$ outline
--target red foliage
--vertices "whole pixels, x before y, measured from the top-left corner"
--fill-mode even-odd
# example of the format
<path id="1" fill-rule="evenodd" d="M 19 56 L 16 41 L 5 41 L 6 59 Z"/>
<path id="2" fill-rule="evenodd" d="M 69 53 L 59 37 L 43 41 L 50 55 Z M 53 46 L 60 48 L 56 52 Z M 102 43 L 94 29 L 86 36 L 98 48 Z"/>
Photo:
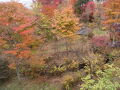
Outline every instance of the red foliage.
<path id="1" fill-rule="evenodd" d="M 58 7 L 63 1 L 63 4 L 65 0 L 35 0 L 39 3 L 41 3 L 43 7 L 42 8 L 42 12 L 49 17 L 52 17 L 54 14 L 54 10 L 58 8 Z M 68 0 L 70 4 L 75 4 L 76 0 Z"/>
<path id="2" fill-rule="evenodd" d="M 27 58 L 31 56 L 31 51 L 29 50 L 22 50 L 21 52 L 17 50 L 13 50 L 9 51 L 4 51 L 3 53 L 7 54 L 11 54 L 16 56 L 16 54 L 18 58 L 24 58 L 22 57 Z"/>
<path id="3" fill-rule="evenodd" d="M 4 44 L 1 45 L 5 46 L 4 45 L 10 46 L 6 49 L 4 49 L 4 52 L 6 54 L 11 54 L 19 58 L 27 58 L 30 54 L 31 47 L 30 49 L 29 45 L 30 47 L 31 43 L 34 43 L 35 39 L 34 33 L 35 27 L 35 20 L 37 19 L 33 17 L 35 16 L 33 16 L 31 11 L 27 9 L 21 4 L 14 2 L 7 2 L 5 3 L 0 3 L 0 27 L 3 28 L 3 29 L 0 35 L 1 39 L 0 42 Z M 1 48 L 3 49 L 4 48 L 0 47 Z"/>
<path id="4" fill-rule="evenodd" d="M 83 11 L 82 16 L 83 19 L 87 21 L 92 21 L 94 19 L 94 15 L 93 17 L 95 10 L 96 6 L 94 2 L 93 1 L 89 1 L 89 2 L 85 4 L 81 7 Z"/>
<path id="5" fill-rule="evenodd" d="M 31 51 L 29 50 L 24 50 L 20 52 L 18 56 L 20 58 L 24 58 L 22 57 L 27 58 L 31 56 Z"/>
<path id="6" fill-rule="evenodd" d="M 5 51 L 2 53 L 9 54 L 17 55 L 18 50 L 17 52 L 17 50 L 13 50 L 11 51 Z"/>
<path id="7" fill-rule="evenodd" d="M 42 12 L 49 17 L 52 17 L 54 13 L 54 10 L 59 6 L 57 5 L 61 4 L 62 0 L 35 0 L 39 3 L 40 2 L 41 3 L 43 7 L 42 8 Z"/>
<path id="8" fill-rule="evenodd" d="M 106 36 L 96 36 L 92 39 L 92 43 L 96 46 L 99 47 L 103 47 L 107 46 L 107 45 L 109 42 L 109 38 Z"/>
<path id="9" fill-rule="evenodd" d="M 5 3 L 0 3 L 0 25 L 4 25 L 8 26 L 8 25 L 16 23 L 14 22 L 19 22 L 19 23 L 25 19 L 25 13 L 26 15 L 29 14 L 27 15 L 31 14 L 29 10 L 22 5 L 22 4 L 14 2 L 9 2 Z M 2 22 L 3 21 L 5 22 Z"/>
<path id="10" fill-rule="evenodd" d="M 56 8 L 56 6 L 54 5 L 44 5 L 42 9 L 43 14 L 47 15 L 48 17 L 52 17 L 54 15 L 54 11 Z"/>
<path id="11" fill-rule="evenodd" d="M 27 17 L 25 18 L 24 18 L 23 22 L 25 23 L 22 24 L 14 27 L 11 29 L 15 31 L 15 33 L 18 33 L 22 35 L 29 34 L 33 32 L 34 30 L 33 23 L 34 25 L 35 19 L 36 18 Z"/>
<path id="12" fill-rule="evenodd" d="M 60 4 L 63 0 L 36 0 L 36 1 L 41 3 L 43 5 L 56 4 L 56 5 Z"/>

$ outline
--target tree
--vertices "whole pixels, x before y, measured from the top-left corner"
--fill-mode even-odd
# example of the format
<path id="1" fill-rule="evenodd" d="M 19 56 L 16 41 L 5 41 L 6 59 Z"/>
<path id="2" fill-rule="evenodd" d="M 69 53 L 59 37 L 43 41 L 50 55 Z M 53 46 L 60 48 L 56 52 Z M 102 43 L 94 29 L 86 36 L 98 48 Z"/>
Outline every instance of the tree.
<path id="1" fill-rule="evenodd" d="M 106 25 L 109 30 L 110 34 L 110 39 L 111 37 L 112 42 L 116 41 L 117 38 L 116 37 L 120 34 L 117 34 L 119 30 L 115 28 L 117 27 L 120 26 L 116 24 L 120 24 L 120 7 L 119 3 L 120 5 L 120 0 L 107 0 L 104 4 L 105 14 L 106 20 L 105 18 L 104 24 L 106 24 Z"/>
<path id="2" fill-rule="evenodd" d="M 35 1 L 42 4 L 42 9 L 41 9 L 43 13 L 44 14 L 48 16 L 48 17 L 52 17 L 54 15 L 54 11 L 59 5 L 60 4 L 62 3 L 62 0 L 37 0 Z"/>
<path id="3" fill-rule="evenodd" d="M 47 16 L 42 13 L 43 12 L 39 10 L 43 7 L 42 6 L 40 3 L 35 2 L 33 5 L 33 10 L 34 14 L 36 17 L 37 18 L 36 23 L 36 34 L 39 36 L 41 36 L 39 37 L 44 39 L 43 42 L 45 42 L 53 39 L 54 35 L 53 36 L 52 30 L 51 19 L 47 17 Z"/>
<path id="4" fill-rule="evenodd" d="M 5 3 L 0 3 L 0 29 L 1 27 L 0 32 L 0 40 L 1 44 L 0 45 L 1 45 L 0 50 L 1 48 L 2 53 L 9 54 L 10 54 L 16 57 L 17 59 L 15 60 L 16 66 L 16 70 L 19 81 L 20 79 L 19 65 L 21 61 L 22 60 L 26 58 L 29 58 L 31 55 L 31 50 L 33 46 L 33 44 L 36 40 L 36 38 L 34 34 L 35 26 L 35 19 L 32 15 L 32 12 L 26 8 L 21 4 L 16 2 L 7 2 Z"/>
<path id="5" fill-rule="evenodd" d="M 82 15 L 81 19 L 85 21 L 93 22 L 94 18 L 94 15 L 96 6 L 94 2 L 92 1 L 90 1 L 88 2 L 84 5 L 81 7 L 83 12 L 82 11 Z"/>
<path id="6" fill-rule="evenodd" d="M 79 19 L 75 16 L 74 11 L 72 7 L 73 6 L 68 6 L 60 10 L 57 10 L 56 9 L 55 14 L 52 20 L 52 27 L 54 28 L 53 32 L 59 37 L 57 38 L 62 38 L 69 37 L 69 39 L 72 35 L 73 37 L 75 33 L 75 31 L 79 30 L 80 26 L 79 23 Z"/>
<path id="7" fill-rule="evenodd" d="M 94 2 L 95 1 L 85 0 L 78 0 L 75 5 L 74 8 L 75 6 L 75 12 L 77 16 L 81 17 L 81 20 L 86 21 L 93 22 L 94 16 L 94 14 L 96 6 Z"/>
<path id="8" fill-rule="evenodd" d="M 72 47 L 69 46 L 70 41 L 69 43 L 68 41 L 75 39 L 76 35 L 75 34 L 76 31 L 80 29 L 79 18 L 78 19 L 74 13 L 73 7 L 70 5 L 66 6 L 66 7 L 56 10 L 53 18 L 52 19 L 52 26 L 53 30 L 52 31 L 56 37 L 56 40 L 61 40 L 59 39 L 65 40 L 66 44 L 66 51 L 70 50 L 68 49 Z M 58 51 L 57 47 L 55 52 L 59 52 Z M 60 45 L 58 44 L 54 46 Z M 67 52 L 66 54 L 68 54 Z M 57 44 L 57 41 L 56 42 Z"/>
<path id="9" fill-rule="evenodd" d="M 75 12 L 79 17 L 81 13 L 82 15 L 83 11 L 82 6 L 83 8 L 85 4 L 91 0 L 77 0 L 75 4 Z"/>

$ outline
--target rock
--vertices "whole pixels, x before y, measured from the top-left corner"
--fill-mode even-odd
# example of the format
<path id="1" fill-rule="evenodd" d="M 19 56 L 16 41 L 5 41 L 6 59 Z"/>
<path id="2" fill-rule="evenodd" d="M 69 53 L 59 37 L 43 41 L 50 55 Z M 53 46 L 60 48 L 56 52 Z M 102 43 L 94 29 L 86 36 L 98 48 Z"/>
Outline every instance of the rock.
<path id="1" fill-rule="evenodd" d="M 76 34 L 81 35 L 89 35 L 92 31 L 90 28 L 86 27 L 82 27 L 81 29 L 76 32 Z"/>

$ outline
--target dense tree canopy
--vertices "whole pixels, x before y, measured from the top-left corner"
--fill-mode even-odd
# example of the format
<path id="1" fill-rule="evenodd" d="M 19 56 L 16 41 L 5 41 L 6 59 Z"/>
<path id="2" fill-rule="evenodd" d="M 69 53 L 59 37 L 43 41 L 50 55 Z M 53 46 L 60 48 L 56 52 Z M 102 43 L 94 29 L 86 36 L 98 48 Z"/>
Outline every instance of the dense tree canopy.
<path id="1" fill-rule="evenodd" d="M 0 29 L 1 27 L 0 32 L 0 37 L 1 47 L 3 50 L 4 51 L 5 49 L 5 53 L 10 53 L 14 55 L 18 55 L 18 57 L 23 57 L 20 55 L 23 55 L 25 58 L 25 55 L 30 54 L 30 46 L 34 41 L 34 35 L 33 37 L 34 29 L 35 19 L 32 15 L 32 12 L 24 7 L 23 5 L 15 2 L 9 2 L 5 3 L 0 3 Z M 22 54 L 24 53 L 25 53 L 27 54 Z"/>
<path id="2" fill-rule="evenodd" d="M 42 4 L 42 12 L 46 15 L 50 17 L 52 17 L 54 13 L 54 11 L 59 5 L 60 4 L 62 3 L 62 0 L 37 0 L 35 1 Z"/>

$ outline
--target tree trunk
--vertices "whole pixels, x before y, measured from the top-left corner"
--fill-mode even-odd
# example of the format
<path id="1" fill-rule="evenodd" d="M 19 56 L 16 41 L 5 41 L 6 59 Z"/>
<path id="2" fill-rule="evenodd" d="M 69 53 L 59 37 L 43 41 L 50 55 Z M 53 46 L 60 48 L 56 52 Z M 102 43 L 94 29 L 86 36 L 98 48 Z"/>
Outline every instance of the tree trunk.
<path id="1" fill-rule="evenodd" d="M 20 63 L 21 59 L 17 59 L 16 62 L 16 73 L 18 81 L 21 82 L 21 78 L 20 69 Z"/>

